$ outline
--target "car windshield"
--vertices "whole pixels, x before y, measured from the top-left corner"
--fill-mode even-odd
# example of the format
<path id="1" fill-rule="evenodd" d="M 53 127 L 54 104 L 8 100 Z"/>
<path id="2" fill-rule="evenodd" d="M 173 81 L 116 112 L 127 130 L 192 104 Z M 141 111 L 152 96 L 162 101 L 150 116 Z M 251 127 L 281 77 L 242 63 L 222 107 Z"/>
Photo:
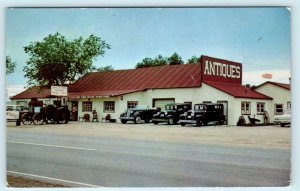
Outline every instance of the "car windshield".
<path id="1" fill-rule="evenodd" d="M 195 105 L 194 108 L 195 110 L 206 111 L 206 105 Z"/>
<path id="2" fill-rule="evenodd" d="M 175 110 L 176 108 L 176 106 L 174 105 L 166 105 L 165 108 L 167 110 Z"/>

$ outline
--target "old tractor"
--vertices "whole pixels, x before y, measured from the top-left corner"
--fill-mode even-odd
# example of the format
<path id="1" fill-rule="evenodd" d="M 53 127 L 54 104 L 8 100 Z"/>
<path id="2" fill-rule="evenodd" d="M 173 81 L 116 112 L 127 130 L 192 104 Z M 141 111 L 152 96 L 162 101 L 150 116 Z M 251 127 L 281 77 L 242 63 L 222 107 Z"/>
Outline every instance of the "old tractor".
<path id="1" fill-rule="evenodd" d="M 22 112 L 21 116 L 21 120 L 24 125 L 28 125 L 33 123 L 36 125 L 41 125 L 45 123 L 47 124 L 54 123 L 68 123 L 70 119 L 70 112 L 67 106 L 61 106 L 57 107 L 53 105 L 46 105 L 41 102 L 43 101 L 38 101 L 37 99 L 33 98 L 31 100 L 28 105 L 29 107 L 28 111 L 24 112 Z"/>

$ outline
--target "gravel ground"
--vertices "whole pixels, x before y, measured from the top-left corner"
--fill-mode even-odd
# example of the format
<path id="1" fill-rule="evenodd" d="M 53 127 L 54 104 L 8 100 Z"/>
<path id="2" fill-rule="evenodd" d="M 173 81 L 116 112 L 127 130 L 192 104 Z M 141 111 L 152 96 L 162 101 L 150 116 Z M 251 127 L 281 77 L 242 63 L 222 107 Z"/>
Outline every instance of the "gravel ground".
<path id="1" fill-rule="evenodd" d="M 20 177 L 7 176 L 7 179 L 8 187 L 24 188 L 25 187 L 29 188 L 38 187 L 64 187 L 64 186 L 56 184 L 52 184 L 44 182 L 28 179 L 27 179 Z"/>
<path id="2" fill-rule="evenodd" d="M 115 137 L 130 139 L 138 139 L 158 141 L 195 143 L 196 144 L 200 143 L 245 147 L 263 148 L 270 149 L 285 149 L 290 150 L 291 144 L 291 131 L 289 127 L 282 128 L 278 126 L 265 126 L 245 127 L 227 126 L 229 125 L 217 126 L 207 126 L 203 127 L 189 126 L 182 127 L 179 125 L 172 126 L 161 124 L 163 125 L 145 124 L 130 124 L 90 122 L 69 122 L 68 124 L 60 125 L 55 124 L 47 125 L 38 125 L 40 126 L 31 125 L 15 127 L 15 123 L 8 123 L 7 126 L 13 131 L 27 131 L 36 133 L 48 131 L 57 134 L 64 134 L 68 136 L 78 135 L 79 132 L 82 136 Z M 63 187 L 60 185 L 55 185 L 38 181 L 17 177 L 7 176 L 9 187 Z"/>

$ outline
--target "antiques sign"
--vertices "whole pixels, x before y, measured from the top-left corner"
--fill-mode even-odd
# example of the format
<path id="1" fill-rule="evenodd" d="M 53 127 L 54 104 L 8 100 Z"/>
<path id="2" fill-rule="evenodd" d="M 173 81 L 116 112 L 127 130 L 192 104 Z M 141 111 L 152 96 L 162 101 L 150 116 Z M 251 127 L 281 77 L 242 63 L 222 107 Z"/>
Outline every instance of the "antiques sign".
<path id="1" fill-rule="evenodd" d="M 51 86 L 51 95 L 58 96 L 67 96 L 67 87 L 65 86 Z"/>

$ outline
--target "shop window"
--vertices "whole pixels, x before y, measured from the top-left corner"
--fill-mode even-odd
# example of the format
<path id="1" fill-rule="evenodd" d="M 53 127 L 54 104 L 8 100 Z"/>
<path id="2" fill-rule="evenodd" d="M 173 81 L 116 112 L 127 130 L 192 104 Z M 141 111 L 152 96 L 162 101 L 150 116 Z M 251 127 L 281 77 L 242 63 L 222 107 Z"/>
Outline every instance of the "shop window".
<path id="1" fill-rule="evenodd" d="M 92 102 L 90 101 L 86 101 L 82 102 L 82 111 L 85 112 L 91 112 L 92 110 Z"/>
<path id="2" fill-rule="evenodd" d="M 251 103 L 249 102 L 241 102 L 241 114 L 244 115 L 250 115 L 251 113 L 251 106 L 250 108 Z"/>
<path id="3" fill-rule="evenodd" d="M 279 115 L 277 114 L 283 114 L 283 104 L 275 104 L 275 114 Z"/>
<path id="4" fill-rule="evenodd" d="M 127 108 L 129 109 L 134 108 L 138 105 L 138 101 L 128 101 L 127 104 Z"/>
<path id="5" fill-rule="evenodd" d="M 265 103 L 259 102 L 257 104 L 257 114 L 259 115 L 260 114 L 264 114 L 265 108 Z"/>
<path id="6" fill-rule="evenodd" d="M 287 109 L 290 110 L 291 110 L 291 102 L 287 102 Z"/>
<path id="7" fill-rule="evenodd" d="M 115 110 L 115 102 L 113 101 L 104 101 L 104 112 L 114 112 Z"/>

